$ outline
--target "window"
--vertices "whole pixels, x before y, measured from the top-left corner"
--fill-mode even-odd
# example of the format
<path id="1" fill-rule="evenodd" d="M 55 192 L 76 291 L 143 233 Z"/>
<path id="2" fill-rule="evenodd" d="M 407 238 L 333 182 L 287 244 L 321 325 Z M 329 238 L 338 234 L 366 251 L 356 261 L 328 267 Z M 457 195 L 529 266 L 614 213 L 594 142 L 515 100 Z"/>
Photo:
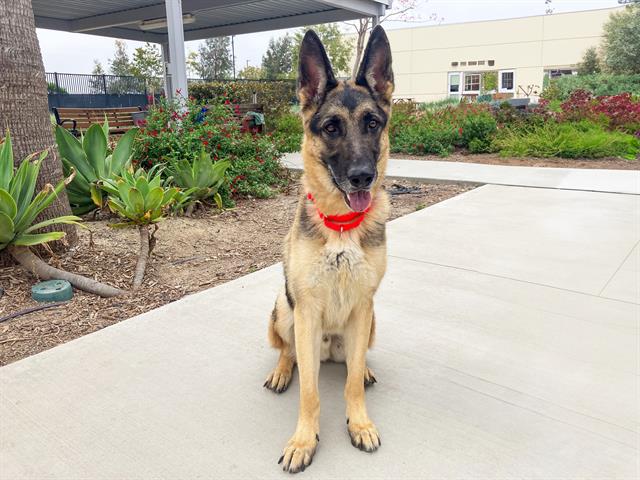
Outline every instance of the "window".
<path id="1" fill-rule="evenodd" d="M 503 70 L 499 72 L 499 92 L 513 92 L 515 85 L 515 74 L 513 70 Z"/>
<path id="2" fill-rule="evenodd" d="M 456 61 L 452 62 L 451 61 L 451 65 L 452 67 L 456 67 L 458 66 L 458 62 Z"/>
<path id="3" fill-rule="evenodd" d="M 466 66 L 467 64 L 467 62 L 466 61 L 462 61 L 461 63 L 460 61 L 460 66 Z"/>
<path id="4" fill-rule="evenodd" d="M 468 65 L 471 66 L 476 66 L 478 62 L 476 61 L 468 61 Z"/>
<path id="5" fill-rule="evenodd" d="M 461 75 L 459 72 L 450 72 L 448 76 L 448 90 L 449 96 L 455 97 L 459 97 L 460 93 Z"/>
<path id="6" fill-rule="evenodd" d="M 464 73 L 464 93 L 478 93 L 480 90 L 481 75 L 478 73 Z"/>
<path id="7" fill-rule="evenodd" d="M 494 66 L 495 64 L 495 60 L 488 60 L 488 66 Z"/>
<path id="8" fill-rule="evenodd" d="M 485 65 L 485 61 L 483 60 L 481 60 L 476 63 L 480 66 L 481 66 Z"/>

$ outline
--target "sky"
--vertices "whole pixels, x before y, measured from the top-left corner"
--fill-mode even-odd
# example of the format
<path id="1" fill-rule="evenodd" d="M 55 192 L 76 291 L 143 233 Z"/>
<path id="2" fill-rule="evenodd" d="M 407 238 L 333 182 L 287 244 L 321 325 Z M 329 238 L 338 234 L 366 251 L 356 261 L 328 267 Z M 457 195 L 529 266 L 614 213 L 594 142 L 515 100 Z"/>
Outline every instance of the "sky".
<path id="1" fill-rule="evenodd" d="M 386 29 L 405 28 L 415 26 L 454 23 L 519 17 L 545 14 L 547 7 L 544 0 L 421 0 L 412 15 L 416 19 L 409 22 L 386 21 L 384 25 Z M 94 64 L 94 59 L 100 61 L 108 71 L 108 60 L 114 53 L 114 39 L 89 35 L 37 29 L 46 72 L 75 73 L 90 73 Z M 273 31 L 235 36 L 236 71 L 247 65 L 259 66 L 270 38 L 282 35 L 288 30 Z M 551 5 L 554 13 L 605 8 L 618 6 L 617 0 L 552 0 Z M 142 42 L 126 41 L 130 55 Z M 197 50 L 199 42 L 186 42 L 186 52 Z M 350 27 L 345 25 L 345 31 L 348 32 Z M 430 20 L 434 16 L 437 20 Z"/>

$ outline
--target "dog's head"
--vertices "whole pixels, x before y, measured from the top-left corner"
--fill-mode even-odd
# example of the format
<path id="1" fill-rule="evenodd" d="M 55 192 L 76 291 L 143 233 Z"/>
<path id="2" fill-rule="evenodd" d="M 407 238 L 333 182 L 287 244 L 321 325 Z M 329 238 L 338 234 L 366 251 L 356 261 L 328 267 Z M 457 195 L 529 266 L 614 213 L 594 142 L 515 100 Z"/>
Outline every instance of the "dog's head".
<path id="1" fill-rule="evenodd" d="M 378 26 L 372 31 L 355 79 L 342 82 L 337 81 L 324 48 L 316 33 L 308 30 L 303 40 L 300 51 L 298 85 L 298 97 L 300 101 L 305 129 L 304 153 L 315 160 L 312 165 L 304 165 L 308 175 L 313 177 L 313 183 L 327 191 L 340 192 L 349 208 L 355 211 L 363 211 L 370 205 L 372 197 L 382 180 L 388 154 L 388 125 L 390 120 L 393 86 L 393 77 L 390 46 L 384 30 Z"/>

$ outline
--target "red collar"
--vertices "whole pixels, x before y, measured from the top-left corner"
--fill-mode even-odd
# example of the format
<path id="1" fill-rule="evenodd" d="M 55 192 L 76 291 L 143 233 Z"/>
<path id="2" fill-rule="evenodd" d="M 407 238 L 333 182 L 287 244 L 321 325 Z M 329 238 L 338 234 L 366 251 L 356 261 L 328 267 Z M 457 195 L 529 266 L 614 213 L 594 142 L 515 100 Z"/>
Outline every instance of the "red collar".
<path id="1" fill-rule="evenodd" d="M 326 227 L 338 232 L 348 231 L 357 227 L 361 224 L 365 217 L 366 213 L 368 213 L 371 207 L 368 207 L 364 212 L 351 212 L 341 215 L 325 215 L 315 206 L 319 216 L 323 221 Z M 315 204 L 315 200 L 312 194 L 308 192 L 307 198 Z"/>

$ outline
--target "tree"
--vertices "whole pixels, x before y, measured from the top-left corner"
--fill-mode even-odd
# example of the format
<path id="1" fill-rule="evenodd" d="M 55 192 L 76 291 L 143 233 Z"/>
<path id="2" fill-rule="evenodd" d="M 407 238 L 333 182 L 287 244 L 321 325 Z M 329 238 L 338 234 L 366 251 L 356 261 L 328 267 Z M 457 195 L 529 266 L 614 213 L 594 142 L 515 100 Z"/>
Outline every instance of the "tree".
<path id="1" fill-rule="evenodd" d="M 186 60 L 185 60 L 188 74 L 191 78 L 198 75 L 198 63 L 199 65 L 198 53 L 195 51 L 191 51 L 187 55 Z"/>
<path id="2" fill-rule="evenodd" d="M 294 39 L 288 34 L 278 38 L 271 38 L 269 41 L 268 49 L 262 58 L 262 70 L 265 79 L 273 79 L 292 78 L 295 73 L 293 69 L 294 59 Z M 300 42 L 297 42 L 298 49 Z"/>
<path id="3" fill-rule="evenodd" d="M 144 80 L 147 87 L 152 94 L 162 86 L 163 66 L 163 61 L 161 52 L 157 45 L 146 43 L 144 47 L 139 47 L 134 50 L 133 58 L 130 69 L 133 76 Z"/>
<path id="4" fill-rule="evenodd" d="M 233 62 L 230 48 L 231 44 L 230 37 L 218 37 L 214 38 L 206 39 L 204 43 L 199 46 L 198 51 L 198 60 L 194 67 L 201 78 L 212 79 L 230 78 L 232 74 Z"/>
<path id="5" fill-rule="evenodd" d="M 132 67 L 127 50 L 126 42 L 122 40 L 115 40 L 115 44 L 116 50 L 113 58 L 109 60 L 111 75 L 128 76 L 132 74 Z"/>
<path id="6" fill-rule="evenodd" d="M 105 71 L 100 61 L 94 58 L 94 66 L 91 75 L 93 75 L 89 81 L 90 86 L 93 93 L 97 94 L 104 93 L 104 79 Z"/>
<path id="7" fill-rule="evenodd" d="M 5 127 L 10 130 L 13 141 L 14 162 L 17 166 L 30 153 L 51 149 L 51 153 L 42 161 L 36 188 L 41 191 L 48 184 L 57 184 L 63 177 L 61 163 L 56 151 L 48 106 L 47 87 L 41 53 L 36 33 L 34 16 L 31 0 L 0 1 L 0 127 L 3 131 L 0 136 L 4 136 Z M 44 220 L 71 214 L 69 203 L 64 189 L 49 208 L 45 210 L 39 220 Z M 77 241 L 74 225 L 65 225 L 55 229 L 66 232 L 66 241 L 70 246 Z"/>
<path id="8" fill-rule="evenodd" d="M 597 48 L 594 45 L 586 50 L 583 56 L 582 60 L 578 66 L 578 75 L 585 75 L 597 73 L 601 72 L 600 64 L 600 60 L 598 56 Z"/>
<path id="9" fill-rule="evenodd" d="M 602 48 L 603 54 L 603 63 L 606 69 L 615 74 L 635 74 L 640 73 L 640 4 L 631 4 L 622 11 L 611 14 L 608 21 L 603 26 L 604 31 Z"/>
<path id="10" fill-rule="evenodd" d="M 298 65 L 298 54 L 302 40 L 306 31 L 311 28 L 315 31 L 322 42 L 325 48 L 335 73 L 339 76 L 348 75 L 351 69 L 350 63 L 353 53 L 353 43 L 351 39 L 345 36 L 336 23 L 330 24 L 322 24 L 309 27 L 305 27 L 297 31 L 294 35 L 294 40 L 292 52 L 293 64 L 293 71 L 297 73 Z"/>
<path id="11" fill-rule="evenodd" d="M 420 18 L 413 16 L 411 12 L 418 6 L 419 2 L 416 0 L 397 0 L 393 2 L 393 8 L 384 16 L 380 18 L 380 23 L 391 21 L 413 22 L 422 20 Z M 344 22 L 356 30 L 355 54 L 355 62 L 353 66 L 352 75 L 355 77 L 361 60 L 364 48 L 366 36 L 373 26 L 372 19 L 369 17 L 358 19 L 358 23 Z M 440 21 L 445 20 L 434 13 L 427 18 L 432 21 Z"/>
<path id="12" fill-rule="evenodd" d="M 240 79 L 253 80 L 257 80 L 266 78 L 262 69 L 263 68 L 248 65 L 238 73 L 238 78 Z"/>

